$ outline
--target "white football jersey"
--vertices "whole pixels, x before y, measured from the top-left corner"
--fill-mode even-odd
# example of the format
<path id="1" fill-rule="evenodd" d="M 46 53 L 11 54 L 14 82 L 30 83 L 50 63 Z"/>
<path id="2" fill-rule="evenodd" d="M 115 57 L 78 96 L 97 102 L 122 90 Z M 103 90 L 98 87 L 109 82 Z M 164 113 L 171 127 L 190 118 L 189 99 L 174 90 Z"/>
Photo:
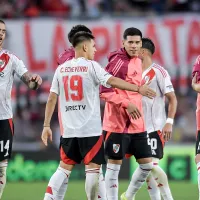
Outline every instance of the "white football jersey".
<path id="1" fill-rule="evenodd" d="M 111 75 L 102 68 L 97 62 L 85 59 L 81 57 L 77 59 L 73 59 L 64 63 L 58 67 L 55 73 L 50 91 L 55 93 L 59 95 L 58 110 L 59 119 L 61 131 L 63 138 L 80 137 L 84 137 L 97 136 L 102 134 L 100 108 L 99 87 L 100 83 L 106 87 L 110 87 L 107 82 Z"/>
<path id="2" fill-rule="evenodd" d="M 148 134 L 149 133 L 160 130 L 162 130 L 166 122 L 165 101 L 165 94 L 169 93 L 174 91 L 173 85 L 172 85 L 170 76 L 169 75 L 167 71 L 162 67 L 154 63 L 150 66 L 150 67 L 143 72 L 142 77 L 142 84 L 147 83 L 150 81 L 152 81 L 148 86 L 156 92 L 156 97 L 152 99 L 143 96 L 142 100 L 145 119 L 145 123 Z"/>
<path id="3" fill-rule="evenodd" d="M 19 78 L 20 77 L 26 72 L 28 71 L 23 62 L 14 55 L 8 51 L 3 49 L 3 50 L 0 51 L 0 120 L 8 119 L 13 117 L 11 102 L 11 93 L 14 77 L 15 74 L 17 74 Z"/>

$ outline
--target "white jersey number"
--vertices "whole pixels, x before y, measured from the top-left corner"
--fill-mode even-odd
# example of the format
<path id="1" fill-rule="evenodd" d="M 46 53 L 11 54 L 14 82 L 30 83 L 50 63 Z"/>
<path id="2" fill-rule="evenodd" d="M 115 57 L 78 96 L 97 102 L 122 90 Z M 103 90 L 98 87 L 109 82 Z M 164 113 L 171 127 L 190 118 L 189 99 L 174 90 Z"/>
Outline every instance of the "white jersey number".
<path id="1" fill-rule="evenodd" d="M 148 138 L 148 145 L 150 145 L 152 150 L 156 150 L 157 148 L 157 139 L 153 138 Z"/>
<path id="2" fill-rule="evenodd" d="M 0 146 L 1 152 L 4 152 L 4 149 L 6 149 L 6 155 L 5 153 L 4 157 L 8 156 L 9 152 L 8 154 L 10 142 L 10 140 L 7 140 L 6 144 L 4 146 L 4 141 L 2 141 L 4 140 L 0 141 Z"/>
<path id="3" fill-rule="evenodd" d="M 69 101 L 71 99 L 73 101 L 81 101 L 83 98 L 83 84 L 82 77 L 77 75 L 74 75 L 70 77 L 70 80 L 68 76 L 64 76 L 63 79 L 65 94 L 66 101 Z M 70 92 L 70 96 L 69 94 Z"/>

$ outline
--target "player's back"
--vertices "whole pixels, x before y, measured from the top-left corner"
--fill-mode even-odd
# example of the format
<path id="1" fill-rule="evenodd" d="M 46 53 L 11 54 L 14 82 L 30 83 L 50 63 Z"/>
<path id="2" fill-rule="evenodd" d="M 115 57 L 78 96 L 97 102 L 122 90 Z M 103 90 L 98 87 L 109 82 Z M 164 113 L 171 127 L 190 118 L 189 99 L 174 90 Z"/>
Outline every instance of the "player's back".
<path id="1" fill-rule="evenodd" d="M 56 75 L 59 87 L 59 112 L 61 125 L 63 129 L 63 137 L 83 137 L 96 136 L 101 134 L 101 123 L 100 110 L 99 87 L 99 83 L 104 84 L 103 81 L 99 80 L 102 77 L 98 77 L 101 72 L 101 67 L 96 62 L 88 60 L 84 58 L 78 58 L 66 62 L 58 67 L 56 71 Z M 105 74 L 106 78 L 105 83 L 110 76 L 110 75 Z M 52 83 L 52 87 L 51 91 L 54 92 L 54 87 Z"/>
<path id="2" fill-rule="evenodd" d="M 142 82 L 143 84 L 146 83 L 150 82 L 149 87 L 155 91 L 157 96 L 152 99 L 150 99 L 144 96 L 142 98 L 143 108 L 145 119 L 145 123 L 147 130 L 148 133 L 160 130 L 162 130 L 163 127 L 166 121 L 165 102 L 165 95 L 166 93 L 174 91 L 173 86 L 171 82 L 170 77 L 167 71 L 162 67 L 154 63 L 149 67 L 149 68 L 144 71 L 142 77 L 143 77 Z"/>

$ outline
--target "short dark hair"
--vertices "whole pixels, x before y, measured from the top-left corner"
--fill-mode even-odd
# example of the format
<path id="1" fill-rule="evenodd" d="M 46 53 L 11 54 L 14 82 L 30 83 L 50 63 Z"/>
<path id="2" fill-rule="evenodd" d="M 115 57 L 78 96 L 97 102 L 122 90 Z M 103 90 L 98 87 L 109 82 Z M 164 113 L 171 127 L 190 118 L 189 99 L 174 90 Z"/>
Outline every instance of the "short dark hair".
<path id="1" fill-rule="evenodd" d="M 142 32 L 138 29 L 133 27 L 129 27 L 131 28 L 127 28 L 124 32 L 123 37 L 125 39 L 127 39 L 127 36 L 140 36 L 142 39 Z"/>
<path id="2" fill-rule="evenodd" d="M 6 24 L 5 23 L 4 21 L 0 19 L 0 23 Z"/>
<path id="3" fill-rule="evenodd" d="M 73 47 L 75 47 L 80 43 L 84 41 L 88 41 L 95 38 L 94 37 L 92 34 L 91 34 L 87 32 L 81 31 L 80 31 L 76 33 L 72 39 L 72 43 Z"/>
<path id="4" fill-rule="evenodd" d="M 144 48 L 150 51 L 152 55 L 154 54 L 155 50 L 155 46 L 152 40 L 148 38 L 142 38 L 142 48 Z"/>
<path id="5" fill-rule="evenodd" d="M 72 39 L 76 33 L 82 31 L 87 32 L 91 34 L 92 34 L 92 32 L 89 28 L 84 25 L 78 24 L 80 25 L 73 26 L 69 33 L 68 34 L 68 39 L 70 43 L 72 43 Z"/>

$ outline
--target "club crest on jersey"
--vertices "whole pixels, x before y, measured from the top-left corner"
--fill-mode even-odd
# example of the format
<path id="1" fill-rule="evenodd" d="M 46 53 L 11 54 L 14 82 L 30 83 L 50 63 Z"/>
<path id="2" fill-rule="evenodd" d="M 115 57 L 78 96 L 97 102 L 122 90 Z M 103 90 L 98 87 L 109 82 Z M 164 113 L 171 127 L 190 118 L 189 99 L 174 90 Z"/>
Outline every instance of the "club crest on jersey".
<path id="1" fill-rule="evenodd" d="M 118 153 L 120 148 L 120 144 L 113 144 L 113 149 L 114 153 Z"/>
<path id="2" fill-rule="evenodd" d="M 1 60 L 0 61 L 0 68 L 3 68 L 5 64 L 5 61 Z"/>

